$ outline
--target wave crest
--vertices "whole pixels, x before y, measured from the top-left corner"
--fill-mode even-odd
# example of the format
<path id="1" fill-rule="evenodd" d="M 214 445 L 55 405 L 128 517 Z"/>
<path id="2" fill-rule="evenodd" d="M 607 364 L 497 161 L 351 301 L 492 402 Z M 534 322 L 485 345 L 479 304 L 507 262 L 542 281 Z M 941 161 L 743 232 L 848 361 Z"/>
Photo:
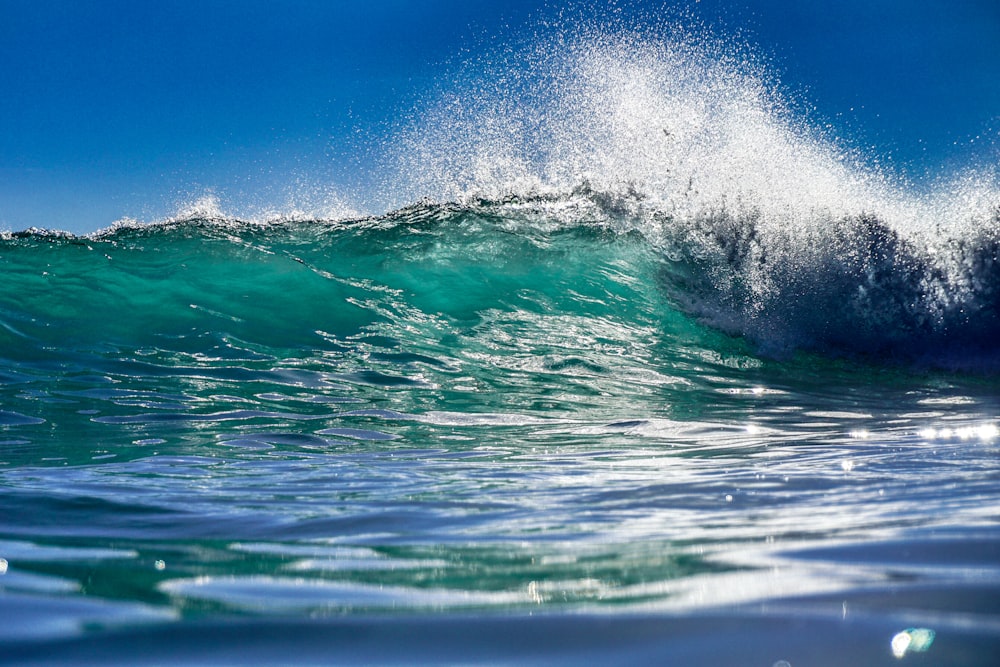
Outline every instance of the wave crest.
<path id="1" fill-rule="evenodd" d="M 994 212 L 988 224 L 962 235 L 945 234 L 929 239 L 900 232 L 872 213 L 830 218 L 807 230 L 763 224 L 758 213 L 735 214 L 722 210 L 707 215 L 665 222 L 664 251 L 672 260 L 665 271 L 665 284 L 678 304 L 713 325 L 750 338 L 766 353 L 781 354 L 800 348 L 969 369 L 1000 368 L 1000 356 L 995 343 L 1000 337 L 1000 211 Z"/>

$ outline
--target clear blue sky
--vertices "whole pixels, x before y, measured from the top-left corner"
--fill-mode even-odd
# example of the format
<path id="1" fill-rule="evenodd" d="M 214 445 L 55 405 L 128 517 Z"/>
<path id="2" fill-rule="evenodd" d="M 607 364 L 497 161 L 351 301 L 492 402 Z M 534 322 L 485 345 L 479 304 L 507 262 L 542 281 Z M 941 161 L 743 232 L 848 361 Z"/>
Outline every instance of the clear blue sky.
<path id="1" fill-rule="evenodd" d="M 321 197 L 327 185 L 350 201 L 352 180 L 367 167 L 363 154 L 420 95 L 464 57 L 535 31 L 539 17 L 557 15 L 561 3 L 536 0 L 413 0 L 315 1 L 207 0 L 117 1 L 0 0 L 0 229 L 15 230 L 36 226 L 86 233 L 127 216 L 149 221 L 167 216 L 180 205 L 210 191 L 239 209 L 291 206 L 305 192 Z M 625 12 L 656 14 L 665 4 L 685 6 L 720 33 L 739 33 L 771 61 L 783 84 L 815 107 L 816 116 L 832 123 L 837 133 L 915 178 L 976 159 L 996 164 L 1000 110 L 1000 3 L 996 0 L 841 0 L 821 3 L 771 0 L 685 0 L 681 2 L 622 2 Z"/>

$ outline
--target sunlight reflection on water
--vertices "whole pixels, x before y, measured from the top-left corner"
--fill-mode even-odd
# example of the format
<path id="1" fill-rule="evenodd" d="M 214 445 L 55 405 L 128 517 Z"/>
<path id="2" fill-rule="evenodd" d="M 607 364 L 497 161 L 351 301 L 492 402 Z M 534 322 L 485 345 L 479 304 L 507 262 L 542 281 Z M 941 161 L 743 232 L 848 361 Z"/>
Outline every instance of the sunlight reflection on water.
<path id="1" fill-rule="evenodd" d="M 893 654 L 896 658 L 902 658 L 909 652 L 926 652 L 931 646 L 934 640 L 936 634 L 933 630 L 925 628 L 910 628 L 894 635 L 891 641 L 891 647 Z"/>

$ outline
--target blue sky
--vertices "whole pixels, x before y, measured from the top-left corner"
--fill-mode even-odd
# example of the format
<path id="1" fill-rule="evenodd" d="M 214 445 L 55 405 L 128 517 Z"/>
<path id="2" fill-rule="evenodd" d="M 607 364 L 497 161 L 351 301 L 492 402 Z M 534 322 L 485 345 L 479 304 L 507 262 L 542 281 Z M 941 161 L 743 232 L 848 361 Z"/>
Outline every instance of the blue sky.
<path id="1" fill-rule="evenodd" d="M 0 0 L 0 229 L 15 230 L 36 226 L 86 233 L 126 216 L 144 220 L 161 219 L 202 194 L 213 193 L 235 210 L 280 209 L 333 192 L 354 203 L 367 201 L 363 193 L 351 191 L 370 164 L 366 156 L 425 92 L 462 60 L 536 32 L 541 18 L 557 16 L 561 3 L 521 0 L 476 3 L 465 0 L 264 1 L 246 0 L 100 1 Z M 771 62 L 783 85 L 814 108 L 814 117 L 875 157 L 917 180 L 974 161 L 996 164 L 1000 107 L 1000 4 L 994 0 L 845 0 L 824 3 L 769 0 L 687 0 L 680 2 L 620 2 L 623 11 L 637 15 L 658 15 L 666 4 L 685 8 L 720 34 L 739 34 Z"/>

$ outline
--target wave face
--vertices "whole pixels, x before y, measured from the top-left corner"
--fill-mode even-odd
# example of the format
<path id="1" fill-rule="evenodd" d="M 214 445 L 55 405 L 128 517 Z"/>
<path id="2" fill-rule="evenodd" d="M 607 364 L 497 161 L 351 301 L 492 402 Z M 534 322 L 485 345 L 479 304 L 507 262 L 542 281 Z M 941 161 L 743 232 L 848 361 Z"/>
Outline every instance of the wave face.
<path id="1" fill-rule="evenodd" d="M 99 359 L 205 366 L 238 362 L 267 364 L 297 358 L 319 376 L 335 367 L 338 374 L 377 373 L 382 357 L 388 369 L 407 359 L 428 387 L 452 385 L 460 377 L 472 387 L 494 387 L 496 400 L 536 400 L 528 388 L 510 395 L 500 389 L 524 374 L 559 375 L 557 368 L 591 369 L 593 394 L 619 394 L 635 375 L 658 376 L 652 358 L 660 355 L 668 365 L 688 355 L 743 353 L 743 345 L 700 326 L 672 309 L 661 284 L 670 262 L 643 236 L 622 229 L 627 221 L 606 214 L 588 195 L 559 199 L 466 206 L 419 205 L 382 218 L 334 222 L 312 221 L 259 225 L 222 219 L 193 219 L 155 226 L 127 226 L 87 239 L 30 233 L 3 241 L 4 272 L 12 279 L 0 302 L 4 356 L 13 363 L 48 359 L 83 365 Z"/>

